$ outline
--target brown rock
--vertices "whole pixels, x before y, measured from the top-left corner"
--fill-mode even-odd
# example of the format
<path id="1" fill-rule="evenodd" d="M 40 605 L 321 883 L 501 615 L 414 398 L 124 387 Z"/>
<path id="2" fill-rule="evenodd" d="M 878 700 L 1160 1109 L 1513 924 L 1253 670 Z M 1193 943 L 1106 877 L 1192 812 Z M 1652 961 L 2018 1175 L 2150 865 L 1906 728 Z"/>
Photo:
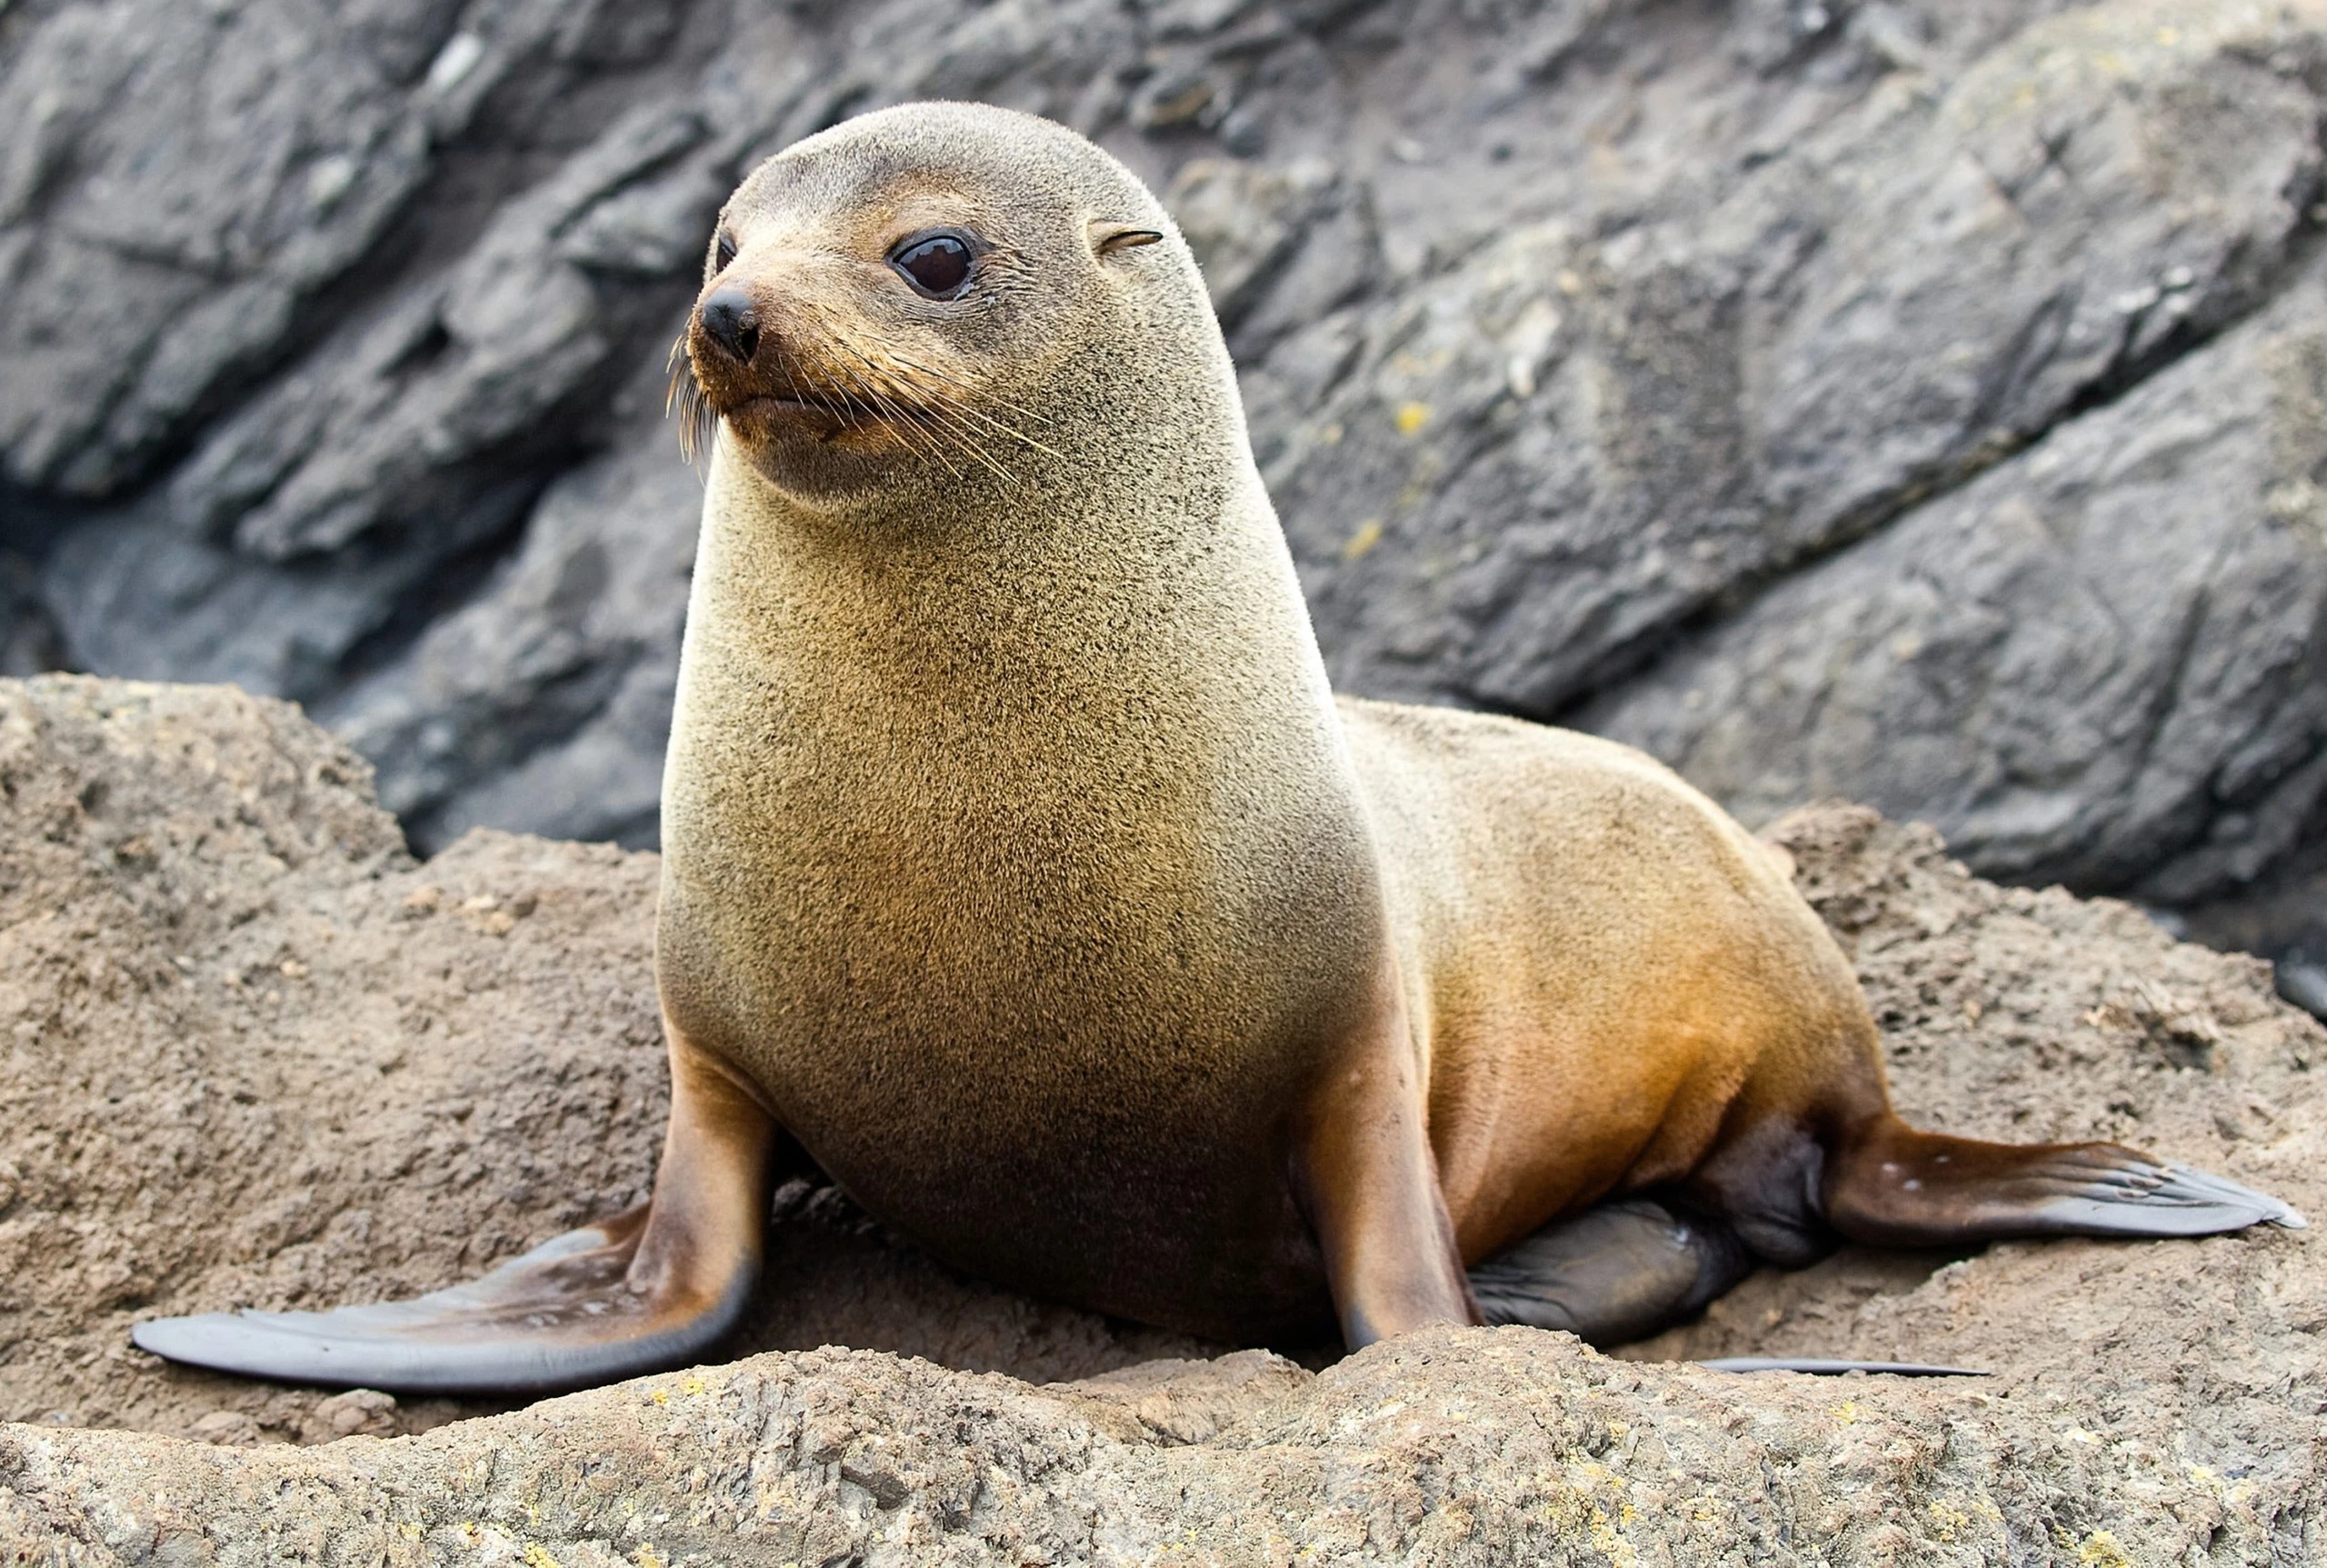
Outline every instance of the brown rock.
<path id="1" fill-rule="evenodd" d="M 1801 1273 L 1757 1275 L 1694 1324 L 1611 1357 L 1523 1328 L 1423 1333 L 1311 1371 L 1277 1354 L 1202 1346 L 981 1286 L 886 1236 L 835 1193 L 796 1184 L 779 1197 L 768 1282 L 733 1364 L 679 1372 L 493 1415 L 485 1403 L 280 1389 L 167 1368 L 122 1348 L 133 1316 L 235 1304 L 311 1305 L 438 1286 L 640 1192 L 664 1108 L 648 963 L 653 857 L 477 834 L 420 867 L 404 853 L 354 757 L 285 706 L 226 691 L 49 678 L 0 687 L 0 1088 L 12 1110 L 0 1147 L 15 1198 L 0 1215 L 0 1401 L 22 1424 L 0 1430 L 0 1560 L 113 1563 L 2299 1563 L 2319 1546 L 2327 1281 L 2314 1233 L 2272 1231 L 2198 1242 L 2009 1243 L 1965 1256 L 1846 1252 Z M 2271 995 L 2262 965 L 2175 943 L 2130 905 L 1988 885 L 1952 864 L 1932 832 L 1829 804 L 1773 829 L 1870 988 L 1902 1105 L 1925 1124 L 1991 1137 L 2122 1136 L 2327 1210 L 2315 1068 L 2327 1034 Z M 1739 1379 L 1657 1359 L 1723 1353 L 1912 1357 L 1991 1368 L 1982 1381 Z M 499 936 L 475 928 L 468 904 L 521 915 Z"/>

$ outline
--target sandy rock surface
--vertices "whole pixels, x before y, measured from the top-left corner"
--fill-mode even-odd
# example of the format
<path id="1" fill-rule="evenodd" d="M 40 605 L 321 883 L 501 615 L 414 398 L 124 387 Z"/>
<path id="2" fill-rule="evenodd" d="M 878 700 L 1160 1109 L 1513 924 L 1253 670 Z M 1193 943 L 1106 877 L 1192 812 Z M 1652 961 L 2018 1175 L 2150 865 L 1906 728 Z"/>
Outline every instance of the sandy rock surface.
<path id="1" fill-rule="evenodd" d="M 235 1305 L 308 1306 L 441 1285 L 644 1191 L 664 1095 L 648 963 L 654 865 L 651 855 L 480 833 L 416 864 L 352 753 L 282 704 L 230 691 L 51 678 L 0 684 L 0 1061 L 11 1115 L 0 1137 L 0 1415 L 1 1560 L 86 1563 L 2306 1563 L 2325 1551 L 2327 1273 L 2314 1231 L 2162 1243 L 2011 1243 L 1963 1257 L 1848 1251 L 1803 1273 L 1757 1275 L 1694 1324 L 1609 1358 L 1533 1330 L 1435 1332 L 1334 1363 L 1198 1344 L 989 1289 L 886 1237 L 837 1194 L 795 1187 L 780 1197 L 770 1276 L 734 1362 L 507 1411 L 481 1403 L 275 1388 L 166 1368 L 125 1343 L 135 1316 Z M 2122 1138 L 2235 1175 L 2327 1216 L 2317 1072 L 2327 1071 L 2327 1032 L 2272 997 L 2263 965 L 2174 943 L 2132 907 L 1987 885 L 1950 862 L 1931 833 L 1829 805 L 1782 826 L 1805 890 L 1853 951 L 1885 1028 L 1898 1098 L 1923 1123 L 1981 1135 Z M 1992 1368 L 1979 1383 L 1730 1378 L 1664 1358 L 1751 1352 L 1916 1357 Z"/>

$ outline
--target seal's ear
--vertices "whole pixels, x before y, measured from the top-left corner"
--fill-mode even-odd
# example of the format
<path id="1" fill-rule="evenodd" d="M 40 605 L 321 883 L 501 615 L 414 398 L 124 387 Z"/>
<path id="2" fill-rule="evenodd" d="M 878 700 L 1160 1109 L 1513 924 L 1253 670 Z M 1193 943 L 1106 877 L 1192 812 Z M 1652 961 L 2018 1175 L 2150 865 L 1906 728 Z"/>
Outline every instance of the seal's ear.
<path id="1" fill-rule="evenodd" d="M 1094 219 L 1089 225 L 1094 254 L 1103 257 L 1117 252 L 1157 243 L 1164 237 L 1159 231 L 1128 226 L 1114 222 Z"/>

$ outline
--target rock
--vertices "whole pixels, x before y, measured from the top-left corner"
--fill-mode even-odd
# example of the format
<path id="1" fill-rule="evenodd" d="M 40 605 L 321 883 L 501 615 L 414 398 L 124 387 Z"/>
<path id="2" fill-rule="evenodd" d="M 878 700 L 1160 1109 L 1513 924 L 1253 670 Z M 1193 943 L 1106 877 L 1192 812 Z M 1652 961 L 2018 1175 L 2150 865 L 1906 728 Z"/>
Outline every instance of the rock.
<path id="1" fill-rule="evenodd" d="M 2208 1560 L 2262 1563 L 2303 1542 L 2314 1515 L 2302 1482 L 2274 1472 L 2222 1473 L 2232 1454 L 2203 1442 L 2177 1445 L 2160 1425 L 2087 1430 L 2092 1412 L 2074 1389 L 1926 1387 L 1764 1378 L 1746 1394 L 1733 1377 L 1689 1369 L 1644 1369 L 1592 1355 L 1567 1337 L 1506 1329 L 1430 1332 L 1372 1349 L 1315 1377 L 1296 1371 L 1233 1424 L 1193 1443 L 1153 1433 L 1082 1384 L 1040 1387 L 864 1353 L 826 1349 L 626 1384 L 392 1443 L 359 1438 L 316 1451 L 210 1449 L 139 1434 L 11 1429 L 0 1547 L 76 1554 L 76 1562 L 279 1563 L 321 1543 L 381 1563 L 712 1563 L 1336 1561 L 1353 1564 L 1997 1561 L 2033 1539 L 2065 1561 Z"/>
<path id="2" fill-rule="evenodd" d="M 2274 964 L 2274 974 L 2277 991 L 2281 996 L 2318 1016 L 2327 1017 L 2327 965 L 2312 959 L 2303 949 L 2292 949 Z"/>
<path id="3" fill-rule="evenodd" d="M 189 1429 L 189 1434 L 197 1441 L 220 1445 L 246 1446 L 262 1441 L 261 1429 L 256 1420 L 244 1411 L 213 1411 L 196 1419 Z"/>
<path id="4" fill-rule="evenodd" d="M 2187 935 L 2220 948 L 2253 952 L 2273 960 L 2280 995 L 2327 1019 L 2327 858 L 2314 843 L 2274 866 L 2256 888 L 2238 890 L 2224 898 L 2193 907 L 2182 915 Z"/>
<path id="5" fill-rule="evenodd" d="M 291 0 L 90 0 L 11 8 L 0 23 L 0 665 L 225 681 L 301 701 L 361 745 L 423 850 L 479 824 L 650 844 L 694 499 L 659 409 L 663 369 L 723 194 L 763 154 L 849 113 L 912 96 L 974 96 L 1054 115 L 1100 137 L 1168 195 L 1209 271 L 1330 664 L 1345 687 L 1545 715 L 1653 707 L 1708 647 L 1759 647 L 1767 593 L 1923 526 L 1988 476 L 2298 294 L 2320 207 L 2327 2 L 1749 0 L 1681 18 L 1623 0 L 877 1 L 847 6 L 377 0 L 325 14 Z M 2272 884 L 2280 855 L 2327 839 L 2296 817 L 2322 752 L 2303 703 L 2230 712 L 2161 686 L 2174 661 L 2129 657 L 2113 686 L 2127 714 L 2172 706 L 2244 748 L 2221 794 L 2183 767 L 2129 812 L 2126 780 L 2162 777 L 2136 721 L 2093 726 L 2079 694 L 2002 662 L 1980 689 L 1918 690 L 1901 756 L 1832 771 L 1830 786 L 1941 821 L 1983 871 L 2207 904 Z M 1966 778 L 1993 759 L 1913 770 L 1933 728 L 1978 730 L 1990 704 L 2098 748 L 2008 823 Z M 2278 668 L 2298 612 L 2212 624 L 2223 659 Z M 1703 782 L 1759 811 L 1793 762 L 1733 767 L 1706 754 Z"/>
<path id="6" fill-rule="evenodd" d="M 415 520 L 480 487 L 463 481 L 469 460 L 541 430 L 577 389 L 600 373 L 627 331 L 619 291 L 594 288 L 591 270 L 636 271 L 634 250 L 608 254 L 589 237 L 610 196 L 635 203 L 678 165 L 681 189 L 694 199 L 674 215 L 674 242 L 704 228 L 724 194 L 688 158 L 711 134 L 700 113 L 651 106 L 624 117 L 541 185 L 504 206 L 467 255 L 433 287 L 320 348 L 316 373 L 290 375 L 218 429 L 171 484 L 172 519 L 195 534 L 227 536 L 241 554 L 278 564 L 342 550 L 386 524 Z M 698 259 L 691 243 L 654 270 L 673 275 Z"/>
<path id="7" fill-rule="evenodd" d="M 1231 159 L 1199 159 L 1183 166 L 1164 197 L 1203 267 L 1207 285 L 1233 349 L 1243 360 L 1256 360 L 1283 334 L 1319 317 L 1363 292 L 1380 251 L 1364 193 L 1339 178 L 1331 165 L 1312 159 L 1284 169 Z"/>
<path id="8" fill-rule="evenodd" d="M 424 864 L 409 859 L 355 754 L 282 704 L 229 691 L 52 677 L 0 684 L 0 1085 L 13 1114 L 0 1132 L 0 1413 L 31 1423 L 0 1427 L 0 1553 L 40 1562 L 270 1563 L 297 1557 L 585 1563 L 1262 1561 L 1453 1563 L 2005 1560 L 2040 1548 L 2070 1562 L 2298 1562 L 2327 1502 L 2315 1436 L 2327 1400 L 2327 1273 L 2309 1233 L 2269 1231 L 2195 1242 L 2005 1243 L 1961 1257 L 1848 1249 L 1799 1273 L 1760 1273 L 1695 1323 L 1610 1357 L 1533 1329 L 1431 1331 L 1346 1358 L 1207 1346 L 1005 1293 L 949 1272 L 881 1231 L 836 1192 L 796 1182 L 777 1197 L 768 1279 L 729 1364 L 678 1371 L 512 1411 L 487 1403 L 282 1389 L 169 1367 L 125 1348 L 132 1316 L 235 1304 L 305 1305 L 441 1285 L 641 1192 L 664 1111 L 648 957 L 654 856 L 474 831 Z M 2313 1080 L 2327 1033 L 2271 995 L 2267 964 L 2175 942 L 2132 905 L 1992 885 L 1968 874 L 1931 831 L 1828 804 L 1771 829 L 1869 987 L 1903 1109 L 1971 1136 L 2132 1139 L 2327 1211 L 2327 1128 Z M 1932 1358 L 1992 1369 L 1978 1382 L 1727 1377 L 1666 1358 L 1752 1353 Z"/>
<path id="9" fill-rule="evenodd" d="M 225 0 L 208 7 L 72 5 L 15 24 L 26 35 L 0 79 L 0 123 L 15 128 L 0 178 L 0 253 L 12 283 L 0 330 L 13 374 L 0 394 L 0 454 L 9 478 L 80 494 L 111 494 L 143 478 L 158 452 L 306 337 L 333 305 L 318 298 L 361 260 L 373 259 L 410 202 L 429 189 L 443 148 L 466 133 L 484 103 L 516 72 L 566 78 L 590 51 L 574 46 L 606 0 L 571 9 L 534 3 L 462 9 L 443 0 L 389 0 L 334 15 L 289 0 Z"/>
<path id="10" fill-rule="evenodd" d="M 1655 653 L 1660 641 L 1725 596 L 1886 523 L 1934 489 L 1956 484 L 2292 284 L 2282 276 L 2319 179 L 2315 93 L 2302 67 L 2327 15 L 2225 5 L 2191 28 L 2186 6 L 2122 2 L 2035 24 L 1958 72 L 1888 76 L 1792 138 L 1766 135 L 1730 163 L 1693 145 L 1691 182 L 1670 171 L 1628 211 L 1587 195 L 1543 216 L 1521 206 L 1462 259 L 1321 332 L 1346 340 L 1327 375 L 1275 394 L 1273 358 L 1257 365 L 1269 471 L 1337 677 L 1343 684 L 1551 716 Z M 1657 135 L 1636 106 L 1634 138 Z"/>
<path id="11" fill-rule="evenodd" d="M 0 549 L 0 675 L 25 676 L 54 667 L 63 659 L 62 646 L 40 598 L 36 575 L 30 564 L 20 554 Z"/>
<path id="12" fill-rule="evenodd" d="M 1893 814 L 1925 814 L 1960 854 L 2012 878 L 2125 889 L 2161 904 L 2192 904 L 2245 885 L 2297 849 L 2327 791 L 2327 501 L 2312 476 L 2327 466 L 2327 273 L 2316 265 L 2271 309 L 1877 535 L 1801 571 L 1579 714 L 1582 724 L 1653 751 L 1754 821 L 1819 793 L 1847 792 Z"/>
<path id="13" fill-rule="evenodd" d="M 520 821 L 564 837 L 652 844 L 701 497 L 698 476 L 675 462 L 668 432 L 649 425 L 645 437 L 564 474 L 541 499 L 516 554 L 476 598 L 430 625 L 400 664 L 357 684 L 321 711 L 323 716 L 378 764 L 381 795 L 419 843 L 446 844 L 471 826 Z"/>
<path id="14" fill-rule="evenodd" d="M 306 1428 L 313 1441 L 324 1442 L 358 1434 L 393 1434 L 396 1429 L 394 1415 L 398 1402 L 391 1395 L 375 1389 L 353 1389 L 324 1398 L 315 1403 Z"/>

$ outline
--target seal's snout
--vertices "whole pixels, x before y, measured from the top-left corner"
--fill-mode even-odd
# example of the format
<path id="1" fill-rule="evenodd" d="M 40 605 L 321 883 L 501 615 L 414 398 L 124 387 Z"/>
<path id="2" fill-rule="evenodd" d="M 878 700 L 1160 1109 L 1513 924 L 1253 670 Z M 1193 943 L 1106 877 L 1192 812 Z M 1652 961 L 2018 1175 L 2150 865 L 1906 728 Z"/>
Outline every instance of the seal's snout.
<path id="1" fill-rule="evenodd" d="M 760 334 L 758 316 L 750 295 L 742 287 L 730 285 L 714 290 L 698 307 L 698 318 L 704 335 L 738 363 L 748 365 L 756 353 Z"/>

